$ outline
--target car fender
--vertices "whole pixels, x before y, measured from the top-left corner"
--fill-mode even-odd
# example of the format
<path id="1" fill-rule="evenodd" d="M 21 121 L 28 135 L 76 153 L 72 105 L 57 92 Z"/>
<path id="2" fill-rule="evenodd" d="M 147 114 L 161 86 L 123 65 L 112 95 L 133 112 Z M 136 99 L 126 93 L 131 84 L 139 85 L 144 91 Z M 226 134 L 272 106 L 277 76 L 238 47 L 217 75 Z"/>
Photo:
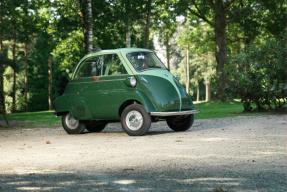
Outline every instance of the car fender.
<path id="1" fill-rule="evenodd" d="M 151 112 L 156 111 L 156 109 L 152 102 L 151 101 L 146 95 L 144 92 L 137 90 L 136 93 L 136 97 L 137 95 L 136 99 L 139 100 L 144 107 L 147 112 Z"/>
<path id="2" fill-rule="evenodd" d="M 85 120 L 83 119 L 88 119 L 92 118 L 92 116 L 87 104 L 84 98 L 78 97 L 77 98 L 73 97 L 70 95 L 63 95 L 58 97 L 57 97 L 54 102 L 55 110 L 56 114 L 60 114 L 65 112 L 69 112 L 75 117 L 78 119 Z"/>

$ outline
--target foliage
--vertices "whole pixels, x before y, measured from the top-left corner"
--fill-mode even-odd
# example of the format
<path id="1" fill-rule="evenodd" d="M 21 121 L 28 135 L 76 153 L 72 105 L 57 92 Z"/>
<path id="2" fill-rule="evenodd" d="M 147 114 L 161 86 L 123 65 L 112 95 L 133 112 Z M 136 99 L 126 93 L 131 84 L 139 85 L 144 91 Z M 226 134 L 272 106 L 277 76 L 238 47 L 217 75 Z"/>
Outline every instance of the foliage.
<path id="1" fill-rule="evenodd" d="M 215 75 L 215 68 L 216 64 L 214 55 L 212 51 L 214 45 L 210 38 L 212 35 L 212 31 L 208 25 L 195 18 L 191 21 L 187 21 L 179 35 L 178 42 L 183 51 L 184 49 L 189 48 L 190 57 L 189 58 L 189 67 L 190 83 L 193 88 L 197 87 L 202 83 L 210 83 L 214 79 Z M 177 76 L 179 76 L 182 84 L 185 84 L 186 80 L 185 69 L 186 71 L 186 59 L 184 58 L 180 63 L 179 67 L 176 71 Z M 194 88 L 191 92 L 192 95 L 194 95 Z"/>
<path id="2" fill-rule="evenodd" d="M 58 65 L 58 70 L 63 71 L 68 70 L 71 72 L 75 67 L 77 63 L 78 60 L 79 62 L 81 58 L 84 53 L 83 46 L 84 48 L 83 42 L 83 38 L 84 40 L 83 34 L 80 30 L 76 30 L 69 33 L 67 38 L 59 42 L 56 46 L 51 53 L 54 59 L 55 63 L 59 64 Z"/>
<path id="3" fill-rule="evenodd" d="M 209 1 L 197 0 L 145 0 L 141 1 L 123 0 L 110 0 L 106 1 L 92 1 L 94 47 L 101 49 L 108 49 L 125 47 L 127 32 L 130 32 L 131 46 L 154 48 L 153 41 L 156 35 L 162 46 L 159 51 L 164 52 L 167 58 L 167 63 L 180 79 L 185 82 L 186 74 L 185 70 L 186 60 L 185 48 L 189 47 L 189 67 L 190 83 L 193 87 L 207 85 L 211 82 L 212 91 L 219 86 L 218 77 L 218 71 L 228 74 L 231 79 L 224 81 L 230 91 L 225 91 L 233 98 L 249 94 L 245 86 L 253 86 L 251 82 L 255 79 L 258 85 L 256 88 L 265 95 L 258 104 L 258 108 L 270 108 L 267 102 L 271 103 L 271 108 L 280 105 L 279 101 L 284 102 L 284 97 L 274 90 L 280 90 L 286 81 L 281 74 L 286 64 L 284 57 L 286 46 L 286 31 L 287 5 L 286 0 L 271 1 L 267 0 L 245 0 L 239 1 L 227 0 Z M 67 70 L 70 74 L 75 66 L 85 54 L 83 2 L 82 0 L 0 0 L 0 113 L 5 112 L 4 105 L 10 113 L 15 102 L 16 111 L 29 111 L 48 110 L 48 97 L 53 100 L 56 96 L 62 93 Z M 219 42 L 215 39 L 221 37 L 226 38 L 226 46 L 220 47 L 228 59 L 226 64 L 223 56 L 224 67 L 218 69 L 218 62 L 215 58 Z M 52 61 L 52 84 L 49 80 L 48 63 Z M 245 69 L 240 82 L 236 81 L 236 72 Z M 215 3 L 224 3 L 224 13 L 216 9 Z M 216 28 L 215 24 L 220 20 L 226 22 L 226 26 Z M 52 94 L 48 95 L 48 89 L 52 85 Z M 225 28 L 224 34 L 219 34 L 223 28 Z M 276 94 L 276 98 L 268 95 Z M 150 4 L 150 12 L 147 11 Z M 201 96 L 205 93 L 201 91 Z M 148 15 L 150 16 L 148 24 Z"/>
<path id="4" fill-rule="evenodd" d="M 235 56 L 231 62 L 230 67 L 231 85 L 230 89 L 235 95 L 240 97 L 246 111 L 252 111 L 251 105 L 256 103 L 256 109 L 259 110 L 276 109 L 282 107 L 287 101 L 287 86 L 286 67 L 287 69 L 286 60 L 287 51 L 283 43 L 273 40 L 271 40 L 259 46 L 255 45 L 250 46 L 243 52 Z"/>

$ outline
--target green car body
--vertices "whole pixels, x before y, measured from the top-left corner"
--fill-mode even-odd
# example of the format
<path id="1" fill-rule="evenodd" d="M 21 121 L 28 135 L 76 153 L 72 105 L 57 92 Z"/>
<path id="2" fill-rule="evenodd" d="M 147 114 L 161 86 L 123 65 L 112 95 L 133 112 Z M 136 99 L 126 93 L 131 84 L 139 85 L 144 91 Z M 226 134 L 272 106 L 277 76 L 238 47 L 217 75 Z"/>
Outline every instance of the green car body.
<path id="1" fill-rule="evenodd" d="M 127 56 L 134 53 L 154 54 L 151 50 L 135 48 L 123 48 L 112 50 L 104 50 L 87 55 L 80 61 L 75 70 L 70 81 L 66 87 L 64 93 L 55 100 L 54 104 L 56 113 L 59 115 L 69 112 L 74 117 L 79 120 L 100 120 L 113 121 L 120 120 L 122 111 L 129 105 L 133 103 L 137 103 L 143 106 L 146 112 L 152 116 L 157 117 L 164 117 L 178 115 L 183 115 L 196 113 L 190 96 L 186 93 L 184 88 L 172 74 L 165 68 L 150 68 L 146 70 L 136 70 Z M 113 57 L 115 61 L 120 62 L 121 67 L 125 67 L 120 71 L 126 71 L 122 74 L 115 74 L 107 75 L 111 72 L 106 73 L 102 70 L 111 71 L 108 67 L 104 67 L 104 60 L 108 57 Z M 85 71 L 85 63 L 94 62 L 92 65 L 97 65 L 93 58 L 97 61 L 102 61 L 101 66 L 101 75 L 88 75 L 81 77 L 80 74 L 85 73 L 80 70 Z M 131 86 L 131 78 L 136 81 L 136 86 Z M 130 57 L 138 59 L 145 56 L 137 55 L 137 57 Z M 105 59 L 99 59 L 103 57 Z"/>

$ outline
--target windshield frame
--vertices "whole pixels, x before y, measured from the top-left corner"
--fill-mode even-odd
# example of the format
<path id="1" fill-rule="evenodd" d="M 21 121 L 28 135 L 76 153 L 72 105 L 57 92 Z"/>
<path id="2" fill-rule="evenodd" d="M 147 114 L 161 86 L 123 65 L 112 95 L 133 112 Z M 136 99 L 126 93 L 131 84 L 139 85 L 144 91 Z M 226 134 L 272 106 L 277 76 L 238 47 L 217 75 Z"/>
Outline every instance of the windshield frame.
<path id="1" fill-rule="evenodd" d="M 139 73 L 149 70 L 159 69 L 164 70 L 168 70 L 168 69 L 165 65 L 157 55 L 155 52 L 151 51 L 144 51 L 140 50 L 142 51 L 134 51 L 126 53 L 125 56 L 132 67 L 135 71 Z M 156 59 L 156 61 L 155 62 L 160 66 L 156 67 L 152 66 L 148 66 L 148 68 L 142 69 L 137 69 L 132 62 L 129 57 L 129 54 L 134 54 L 132 53 L 137 53 L 152 54 Z"/>

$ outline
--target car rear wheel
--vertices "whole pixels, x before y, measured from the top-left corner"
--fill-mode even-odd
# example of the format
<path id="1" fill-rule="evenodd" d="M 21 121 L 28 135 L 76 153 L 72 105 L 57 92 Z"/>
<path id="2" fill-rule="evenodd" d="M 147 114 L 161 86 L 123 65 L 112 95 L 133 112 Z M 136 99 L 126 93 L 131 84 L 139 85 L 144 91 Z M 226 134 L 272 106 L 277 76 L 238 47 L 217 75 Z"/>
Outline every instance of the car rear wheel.
<path id="1" fill-rule="evenodd" d="M 123 110 L 123 111 L 121 115 L 121 123 L 123 128 L 128 135 L 133 136 L 140 136 L 145 134 L 149 129 L 151 125 L 151 119 L 150 115 L 146 112 L 143 106 L 138 104 L 133 104 L 128 106 Z"/>
<path id="2" fill-rule="evenodd" d="M 106 127 L 107 123 L 102 121 L 90 121 L 86 123 L 85 122 L 86 129 L 90 132 L 100 132 Z"/>
<path id="3" fill-rule="evenodd" d="M 167 118 L 166 123 L 167 121 L 168 126 L 173 130 L 177 132 L 181 131 L 185 131 L 189 129 L 192 125 L 194 120 L 194 116 L 192 115 L 185 115 L 183 116 L 174 116 Z"/>
<path id="4" fill-rule="evenodd" d="M 65 131 L 69 134 L 79 134 L 84 132 L 85 128 L 84 124 L 75 118 L 73 117 L 71 113 L 68 113 L 62 116 L 62 125 Z"/>

